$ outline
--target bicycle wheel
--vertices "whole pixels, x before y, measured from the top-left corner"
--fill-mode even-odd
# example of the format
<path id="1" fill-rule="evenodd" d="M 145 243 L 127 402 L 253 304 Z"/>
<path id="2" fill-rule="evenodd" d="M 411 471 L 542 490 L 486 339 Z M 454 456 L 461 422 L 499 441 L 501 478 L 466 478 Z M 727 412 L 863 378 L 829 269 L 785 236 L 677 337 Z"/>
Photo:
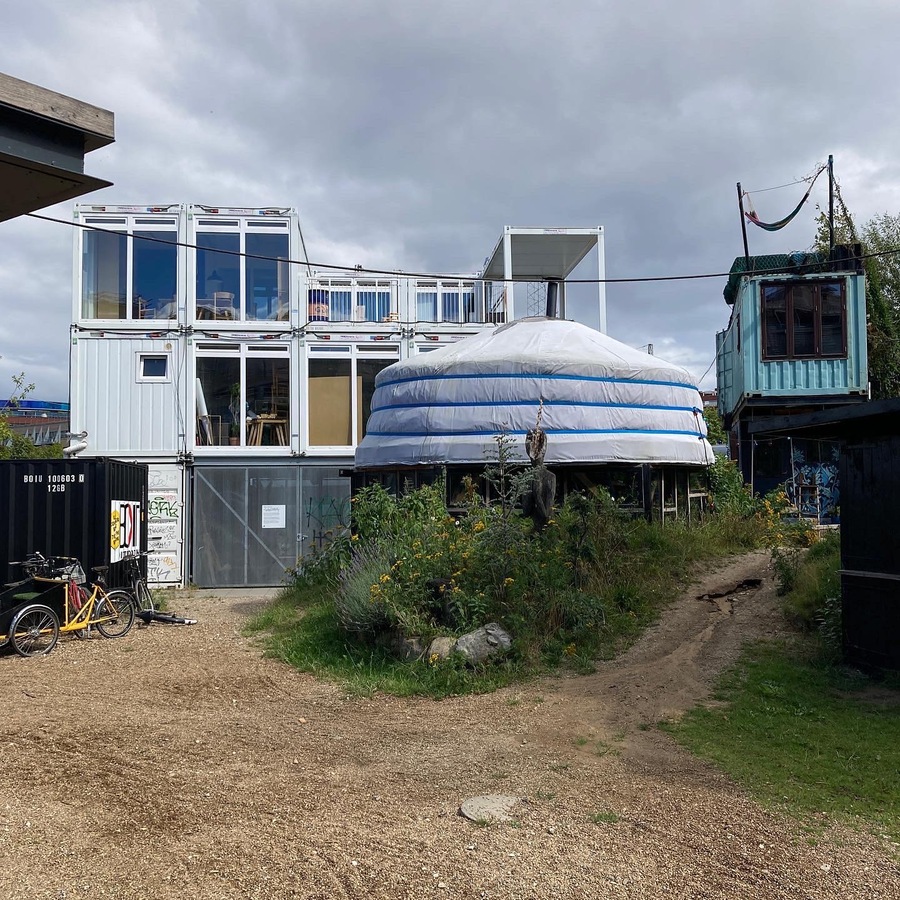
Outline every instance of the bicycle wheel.
<path id="1" fill-rule="evenodd" d="M 124 591 L 113 591 L 97 599 L 93 614 L 93 621 L 101 635 L 108 638 L 123 637 L 131 628 L 134 621 L 135 613 L 132 598 Z"/>
<path id="2" fill-rule="evenodd" d="M 53 610 L 43 604 L 32 604 L 21 609 L 12 620 L 9 637 L 13 647 L 18 654 L 24 657 L 44 655 L 50 652 L 56 644 L 59 636 L 59 620 Z"/>
<path id="3" fill-rule="evenodd" d="M 153 612 L 155 608 L 153 601 L 151 592 L 143 580 L 137 580 L 134 585 L 133 592 L 137 611 L 148 611 Z"/>

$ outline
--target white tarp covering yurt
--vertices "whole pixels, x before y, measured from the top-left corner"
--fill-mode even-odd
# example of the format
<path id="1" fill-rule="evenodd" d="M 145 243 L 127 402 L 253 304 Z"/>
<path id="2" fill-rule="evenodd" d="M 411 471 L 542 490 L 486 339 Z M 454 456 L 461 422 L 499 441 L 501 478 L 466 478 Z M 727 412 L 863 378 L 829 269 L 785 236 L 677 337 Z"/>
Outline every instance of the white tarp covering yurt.
<path id="1" fill-rule="evenodd" d="M 496 435 L 506 433 L 514 440 L 516 459 L 527 460 L 523 437 L 534 427 L 543 401 L 541 426 L 548 435 L 546 463 L 660 463 L 709 465 L 714 457 L 707 439 L 701 398 L 690 374 L 680 367 L 634 349 L 584 325 L 569 321 L 539 317 L 518 320 L 388 367 L 378 374 L 365 437 L 356 451 L 357 468 L 446 464 L 483 464 L 496 456 Z"/>

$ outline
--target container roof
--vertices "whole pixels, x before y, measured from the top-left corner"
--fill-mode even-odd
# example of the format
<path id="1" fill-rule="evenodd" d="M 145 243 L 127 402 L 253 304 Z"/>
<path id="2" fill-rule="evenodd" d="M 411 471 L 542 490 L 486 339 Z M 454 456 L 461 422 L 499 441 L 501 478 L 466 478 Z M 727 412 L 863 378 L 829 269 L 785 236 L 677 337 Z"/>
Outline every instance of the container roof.
<path id="1" fill-rule="evenodd" d="M 486 279 L 499 281 L 504 279 L 504 238 L 507 232 L 510 236 L 512 261 L 512 277 L 518 280 L 564 280 L 593 248 L 597 247 L 602 226 L 590 228 L 538 228 L 506 226 L 504 234 L 497 243 L 485 266 L 483 275 Z"/>

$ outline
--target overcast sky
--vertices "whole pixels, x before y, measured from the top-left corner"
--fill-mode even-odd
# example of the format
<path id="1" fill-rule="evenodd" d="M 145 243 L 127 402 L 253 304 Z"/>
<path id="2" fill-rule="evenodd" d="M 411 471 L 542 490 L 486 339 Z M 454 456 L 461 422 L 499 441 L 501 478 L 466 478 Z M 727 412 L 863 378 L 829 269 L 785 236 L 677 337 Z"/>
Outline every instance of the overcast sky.
<path id="1" fill-rule="evenodd" d="M 311 259 L 426 271 L 477 271 L 507 225 L 605 226 L 607 275 L 612 278 L 725 272 L 742 249 L 735 183 L 755 191 L 803 178 L 833 154 L 844 197 L 859 221 L 881 212 L 900 213 L 900 119 L 896 114 L 900 5 L 894 0 L 689 0 L 685 3 L 610 0 L 343 0 L 77 0 L 12 0 L 4 4 L 0 71 L 114 111 L 117 142 L 87 156 L 85 171 L 115 184 L 86 198 L 99 203 L 153 204 L 187 202 L 227 206 L 296 206 Z M 24 371 L 41 399 L 67 399 L 68 327 L 72 318 L 72 228 L 25 218 L 0 224 L 0 396 L 7 395 L 10 373 Z M 727 324 L 723 279 L 608 286 L 608 332 L 633 347 L 653 342 L 657 354 L 702 375 L 714 357 L 715 332 Z M 773 236 L 751 226 L 751 254 L 806 249 L 813 242 L 816 201 L 828 203 L 824 178 L 795 222 Z M 795 207 L 806 187 L 797 185 L 753 197 L 761 219 L 775 221 Z M 70 220 L 72 203 L 47 211 Z"/>

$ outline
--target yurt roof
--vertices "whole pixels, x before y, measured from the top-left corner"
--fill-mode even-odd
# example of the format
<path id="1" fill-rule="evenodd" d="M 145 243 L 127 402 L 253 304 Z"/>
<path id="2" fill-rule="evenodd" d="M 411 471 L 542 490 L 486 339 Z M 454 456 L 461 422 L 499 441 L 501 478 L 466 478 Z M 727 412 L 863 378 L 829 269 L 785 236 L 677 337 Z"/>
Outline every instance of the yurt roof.
<path id="1" fill-rule="evenodd" d="M 357 467 L 451 464 L 482 464 L 496 453 L 496 436 L 503 432 L 513 439 L 515 457 L 525 460 L 524 437 L 540 418 L 548 437 L 547 463 L 663 462 L 705 465 L 712 461 L 698 390 L 687 370 L 635 349 L 586 326 L 564 320 L 533 317 L 502 325 L 443 348 L 391 365 L 378 375 L 365 437 L 357 451 Z"/>

